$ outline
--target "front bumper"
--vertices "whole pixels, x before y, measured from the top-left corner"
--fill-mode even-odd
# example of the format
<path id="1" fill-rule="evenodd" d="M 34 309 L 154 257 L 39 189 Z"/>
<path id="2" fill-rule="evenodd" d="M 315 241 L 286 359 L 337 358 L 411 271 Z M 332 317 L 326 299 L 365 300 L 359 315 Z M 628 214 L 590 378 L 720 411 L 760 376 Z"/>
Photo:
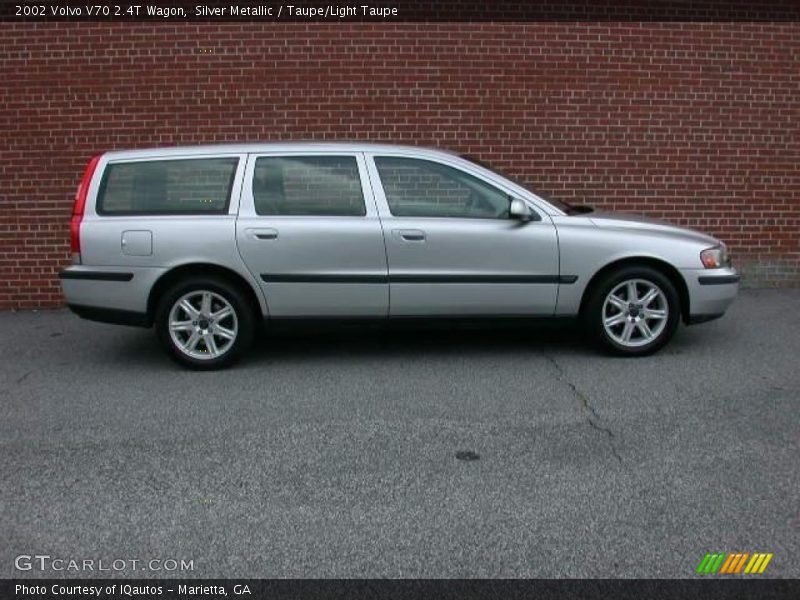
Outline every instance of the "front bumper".
<path id="1" fill-rule="evenodd" d="M 706 322 L 722 316 L 738 295 L 740 276 L 733 268 L 724 268 L 720 269 L 683 269 L 681 273 L 686 283 L 689 297 L 689 314 L 685 316 L 685 323 L 692 324 Z"/>

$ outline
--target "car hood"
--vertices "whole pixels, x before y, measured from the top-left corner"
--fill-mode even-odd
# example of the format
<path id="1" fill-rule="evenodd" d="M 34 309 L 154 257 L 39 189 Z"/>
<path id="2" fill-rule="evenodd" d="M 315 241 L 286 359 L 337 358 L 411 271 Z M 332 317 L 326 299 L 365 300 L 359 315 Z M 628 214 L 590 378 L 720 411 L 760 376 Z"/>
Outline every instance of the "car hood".
<path id="1" fill-rule="evenodd" d="M 668 235 L 672 235 L 712 246 L 718 244 L 719 240 L 711 236 L 695 230 L 678 226 L 669 222 L 640 215 L 623 213 L 607 212 L 593 212 L 587 216 L 597 227 L 606 228 L 645 230 Z"/>

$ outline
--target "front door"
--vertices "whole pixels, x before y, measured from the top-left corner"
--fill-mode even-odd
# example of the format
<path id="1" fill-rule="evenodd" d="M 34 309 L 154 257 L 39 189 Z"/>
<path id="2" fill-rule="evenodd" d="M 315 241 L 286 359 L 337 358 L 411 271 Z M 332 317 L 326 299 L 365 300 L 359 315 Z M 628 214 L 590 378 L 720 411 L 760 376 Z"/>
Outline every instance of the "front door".
<path id="1" fill-rule="evenodd" d="M 251 156 L 248 161 L 237 227 L 237 240 L 242 257 L 264 291 L 271 317 L 386 316 L 388 311 L 387 263 L 381 227 L 364 167 L 364 157 L 359 154 L 333 153 L 283 153 Z"/>
<path id="2" fill-rule="evenodd" d="M 555 226 L 546 214 L 533 213 L 534 220 L 524 222 L 509 216 L 510 195 L 479 176 L 456 166 L 434 160 L 406 156 L 376 155 L 368 158 L 385 236 L 390 286 L 390 316 L 436 315 L 469 316 L 552 315 L 556 304 L 559 280 L 558 247 Z"/>

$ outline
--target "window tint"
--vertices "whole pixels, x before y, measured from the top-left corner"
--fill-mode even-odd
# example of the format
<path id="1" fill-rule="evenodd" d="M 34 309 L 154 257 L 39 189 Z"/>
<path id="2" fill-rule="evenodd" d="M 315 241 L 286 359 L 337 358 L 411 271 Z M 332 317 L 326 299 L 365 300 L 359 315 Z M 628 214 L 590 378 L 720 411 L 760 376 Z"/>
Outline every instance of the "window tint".
<path id="1" fill-rule="evenodd" d="M 470 218 L 509 218 L 510 199 L 508 195 L 479 179 L 460 170 L 431 161 L 417 159 L 393 157 L 376 157 L 375 161 L 391 213 L 396 216 Z"/>
<path id="2" fill-rule="evenodd" d="M 226 158 L 148 161 L 110 164 L 106 169 L 99 191 L 97 209 L 99 214 L 222 214 L 227 212 L 232 185 L 239 159 Z"/>
<path id="3" fill-rule="evenodd" d="M 357 162 L 354 157 L 340 156 L 310 156 L 306 157 L 263 157 L 256 160 L 253 184 L 253 195 L 256 214 L 261 215 L 291 215 L 346 216 L 364 216 L 366 211 Z"/>

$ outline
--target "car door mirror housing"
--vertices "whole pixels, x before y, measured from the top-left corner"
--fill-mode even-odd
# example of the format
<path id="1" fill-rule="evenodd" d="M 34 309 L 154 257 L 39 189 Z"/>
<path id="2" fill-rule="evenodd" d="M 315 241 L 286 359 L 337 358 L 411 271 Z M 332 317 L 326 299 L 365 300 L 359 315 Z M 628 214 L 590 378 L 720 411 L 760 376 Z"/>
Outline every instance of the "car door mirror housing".
<path id="1" fill-rule="evenodd" d="M 534 214 L 525 202 L 517 198 L 512 198 L 510 202 L 509 211 L 510 218 L 527 222 L 536 219 Z"/>

